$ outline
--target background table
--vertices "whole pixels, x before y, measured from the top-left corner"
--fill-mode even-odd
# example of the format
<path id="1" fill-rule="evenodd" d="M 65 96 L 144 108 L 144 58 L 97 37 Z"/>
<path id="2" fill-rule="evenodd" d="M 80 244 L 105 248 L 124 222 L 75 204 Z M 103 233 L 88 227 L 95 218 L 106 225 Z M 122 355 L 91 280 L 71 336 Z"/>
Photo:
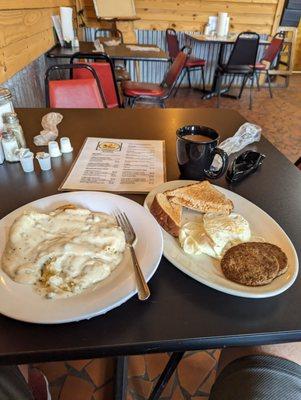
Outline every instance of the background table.
<path id="1" fill-rule="evenodd" d="M 156 352 L 204 349 L 228 346 L 284 342 L 301 339 L 301 321 L 299 317 L 301 305 L 301 282 L 298 276 L 295 283 L 288 291 L 277 297 L 257 300 L 234 297 L 211 289 L 190 278 L 174 267 L 163 257 L 156 273 L 150 282 L 151 298 L 146 302 L 141 302 L 135 297 L 107 314 L 82 322 L 59 325 L 38 325 L 19 322 L 0 315 L 0 363 L 4 364 L 99 357 L 104 356 Z M 0 164 L 0 217 L 29 202 L 56 193 L 86 136 L 144 139 L 166 139 L 166 160 L 168 180 L 178 179 L 178 171 L 175 153 L 175 130 L 186 124 L 198 124 L 210 126 L 220 132 L 222 139 L 233 134 L 241 124 L 245 122 L 244 118 L 233 110 L 199 109 L 118 109 L 114 110 L 60 110 L 65 117 L 59 126 L 60 136 L 70 136 L 75 152 L 52 160 L 53 170 L 42 173 L 36 164 L 36 173 L 24 174 L 18 164 Z M 294 166 L 263 137 L 259 144 L 251 146 L 267 155 L 261 170 L 231 188 L 224 179 L 217 180 L 217 184 L 228 188 L 252 201 L 272 216 L 285 230 L 294 244 L 300 257 L 301 174 L 299 170 Z M 41 130 L 40 121 L 46 109 L 24 109 L 17 111 L 29 144 L 34 149 L 31 138 Z M 145 196 L 132 195 L 127 196 L 142 203 Z"/>
<path id="2" fill-rule="evenodd" d="M 166 62 L 170 59 L 168 54 L 162 50 L 158 51 L 141 51 L 137 50 L 133 51 L 126 47 L 128 45 L 132 45 L 139 46 L 139 44 L 121 44 L 117 46 L 108 46 L 104 45 L 105 51 L 108 55 L 113 61 L 121 60 L 146 61 L 162 61 Z M 88 52 L 92 53 L 95 48 L 93 42 L 80 42 L 80 46 L 78 49 L 72 48 L 65 48 L 58 45 L 54 47 L 47 53 L 47 57 L 52 58 L 66 58 L 70 59 L 71 56 L 78 51 L 83 52 Z M 159 47 L 154 45 L 144 45 L 143 43 L 142 47 L 157 47 L 159 50 Z"/>
<path id="3" fill-rule="evenodd" d="M 209 36 L 200 34 L 186 34 L 185 37 L 188 43 L 193 47 L 196 43 L 200 44 L 207 43 L 212 46 L 219 46 L 218 51 L 218 55 L 215 67 L 213 68 L 215 69 L 224 62 L 225 54 L 225 47 L 234 44 L 238 35 L 237 34 L 233 34 L 226 37 Z M 207 99 L 217 95 L 217 77 L 214 73 L 212 84 L 210 90 L 206 90 L 202 98 Z M 270 39 L 262 39 L 261 37 L 259 44 L 261 46 L 266 46 L 270 43 Z M 229 90 L 229 88 L 225 88 L 221 90 L 221 95 L 225 95 Z M 263 49 L 259 49 L 259 59 L 263 53 Z M 227 95 L 233 98 L 237 99 L 237 96 Z"/>

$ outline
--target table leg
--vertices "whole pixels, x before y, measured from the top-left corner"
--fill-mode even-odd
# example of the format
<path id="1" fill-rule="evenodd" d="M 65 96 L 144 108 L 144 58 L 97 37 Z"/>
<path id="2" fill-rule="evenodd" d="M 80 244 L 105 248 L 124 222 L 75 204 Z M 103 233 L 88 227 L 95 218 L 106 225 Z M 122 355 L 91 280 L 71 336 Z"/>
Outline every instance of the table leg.
<path id="1" fill-rule="evenodd" d="M 186 352 L 173 352 L 164 370 L 158 380 L 149 398 L 149 400 L 158 400 L 178 365 L 182 358 L 185 353 Z"/>
<path id="2" fill-rule="evenodd" d="M 127 364 L 127 356 L 119 356 L 121 357 L 117 357 L 116 363 L 115 380 L 115 395 L 114 399 L 117 400 L 126 400 L 127 392 L 127 375 L 128 371 Z"/>
<path id="3" fill-rule="evenodd" d="M 135 68 L 137 81 L 140 82 L 141 82 L 141 74 L 139 61 L 135 61 L 134 64 L 135 62 Z"/>
<path id="4" fill-rule="evenodd" d="M 204 99 L 209 99 L 215 96 L 217 96 L 217 84 L 218 78 L 216 73 L 214 73 L 214 75 L 212 85 L 210 90 L 206 90 L 204 95 L 201 97 Z M 219 49 L 218 59 L 216 67 L 222 64 L 225 43 L 221 43 Z M 228 88 L 224 88 L 226 89 L 221 90 L 221 94 L 226 93 L 228 90 Z"/>

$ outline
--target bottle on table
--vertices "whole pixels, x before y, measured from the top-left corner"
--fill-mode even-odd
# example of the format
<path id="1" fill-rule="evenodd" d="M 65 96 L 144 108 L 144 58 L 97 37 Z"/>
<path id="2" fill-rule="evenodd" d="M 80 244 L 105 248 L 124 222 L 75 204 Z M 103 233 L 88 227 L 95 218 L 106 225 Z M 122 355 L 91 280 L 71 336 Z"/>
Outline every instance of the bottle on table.
<path id="1" fill-rule="evenodd" d="M 7 132 L 3 132 L 2 135 L 2 144 L 5 160 L 9 162 L 17 162 L 19 161 L 19 157 L 16 153 L 16 152 L 20 147 L 16 137 L 13 131 L 14 130 L 8 130 Z"/>
<path id="2" fill-rule="evenodd" d="M 10 112 L 3 114 L 4 130 L 5 131 L 7 131 L 12 130 L 16 138 L 19 145 L 19 147 L 26 148 L 26 143 L 22 127 L 21 128 L 17 114 L 14 112 Z"/>

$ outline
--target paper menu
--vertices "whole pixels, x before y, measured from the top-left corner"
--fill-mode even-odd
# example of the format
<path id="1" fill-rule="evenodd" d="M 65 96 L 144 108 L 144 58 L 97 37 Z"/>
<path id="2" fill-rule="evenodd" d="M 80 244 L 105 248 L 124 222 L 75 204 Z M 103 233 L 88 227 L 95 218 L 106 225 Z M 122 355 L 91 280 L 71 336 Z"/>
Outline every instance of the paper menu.
<path id="1" fill-rule="evenodd" d="M 147 193 L 165 181 L 165 142 L 158 140 L 139 140 L 96 138 L 88 137 L 85 142 L 76 160 L 59 190 L 89 190 L 131 193 Z"/>

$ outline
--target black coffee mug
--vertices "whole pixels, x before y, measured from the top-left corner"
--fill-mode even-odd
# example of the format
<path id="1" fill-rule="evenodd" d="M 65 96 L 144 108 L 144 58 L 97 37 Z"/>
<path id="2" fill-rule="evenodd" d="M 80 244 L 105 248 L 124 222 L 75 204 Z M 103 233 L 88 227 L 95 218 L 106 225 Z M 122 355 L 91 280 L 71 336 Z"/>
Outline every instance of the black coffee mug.
<path id="1" fill-rule="evenodd" d="M 181 177 L 188 179 L 202 180 L 207 179 L 216 179 L 222 176 L 227 169 L 228 163 L 228 155 L 223 150 L 218 148 L 219 135 L 215 130 L 208 127 L 195 125 L 189 125 L 181 128 L 177 131 L 177 142 L 176 147 L 178 164 L 181 173 Z M 216 154 L 222 158 L 222 167 L 218 170 L 209 170 Z"/>

